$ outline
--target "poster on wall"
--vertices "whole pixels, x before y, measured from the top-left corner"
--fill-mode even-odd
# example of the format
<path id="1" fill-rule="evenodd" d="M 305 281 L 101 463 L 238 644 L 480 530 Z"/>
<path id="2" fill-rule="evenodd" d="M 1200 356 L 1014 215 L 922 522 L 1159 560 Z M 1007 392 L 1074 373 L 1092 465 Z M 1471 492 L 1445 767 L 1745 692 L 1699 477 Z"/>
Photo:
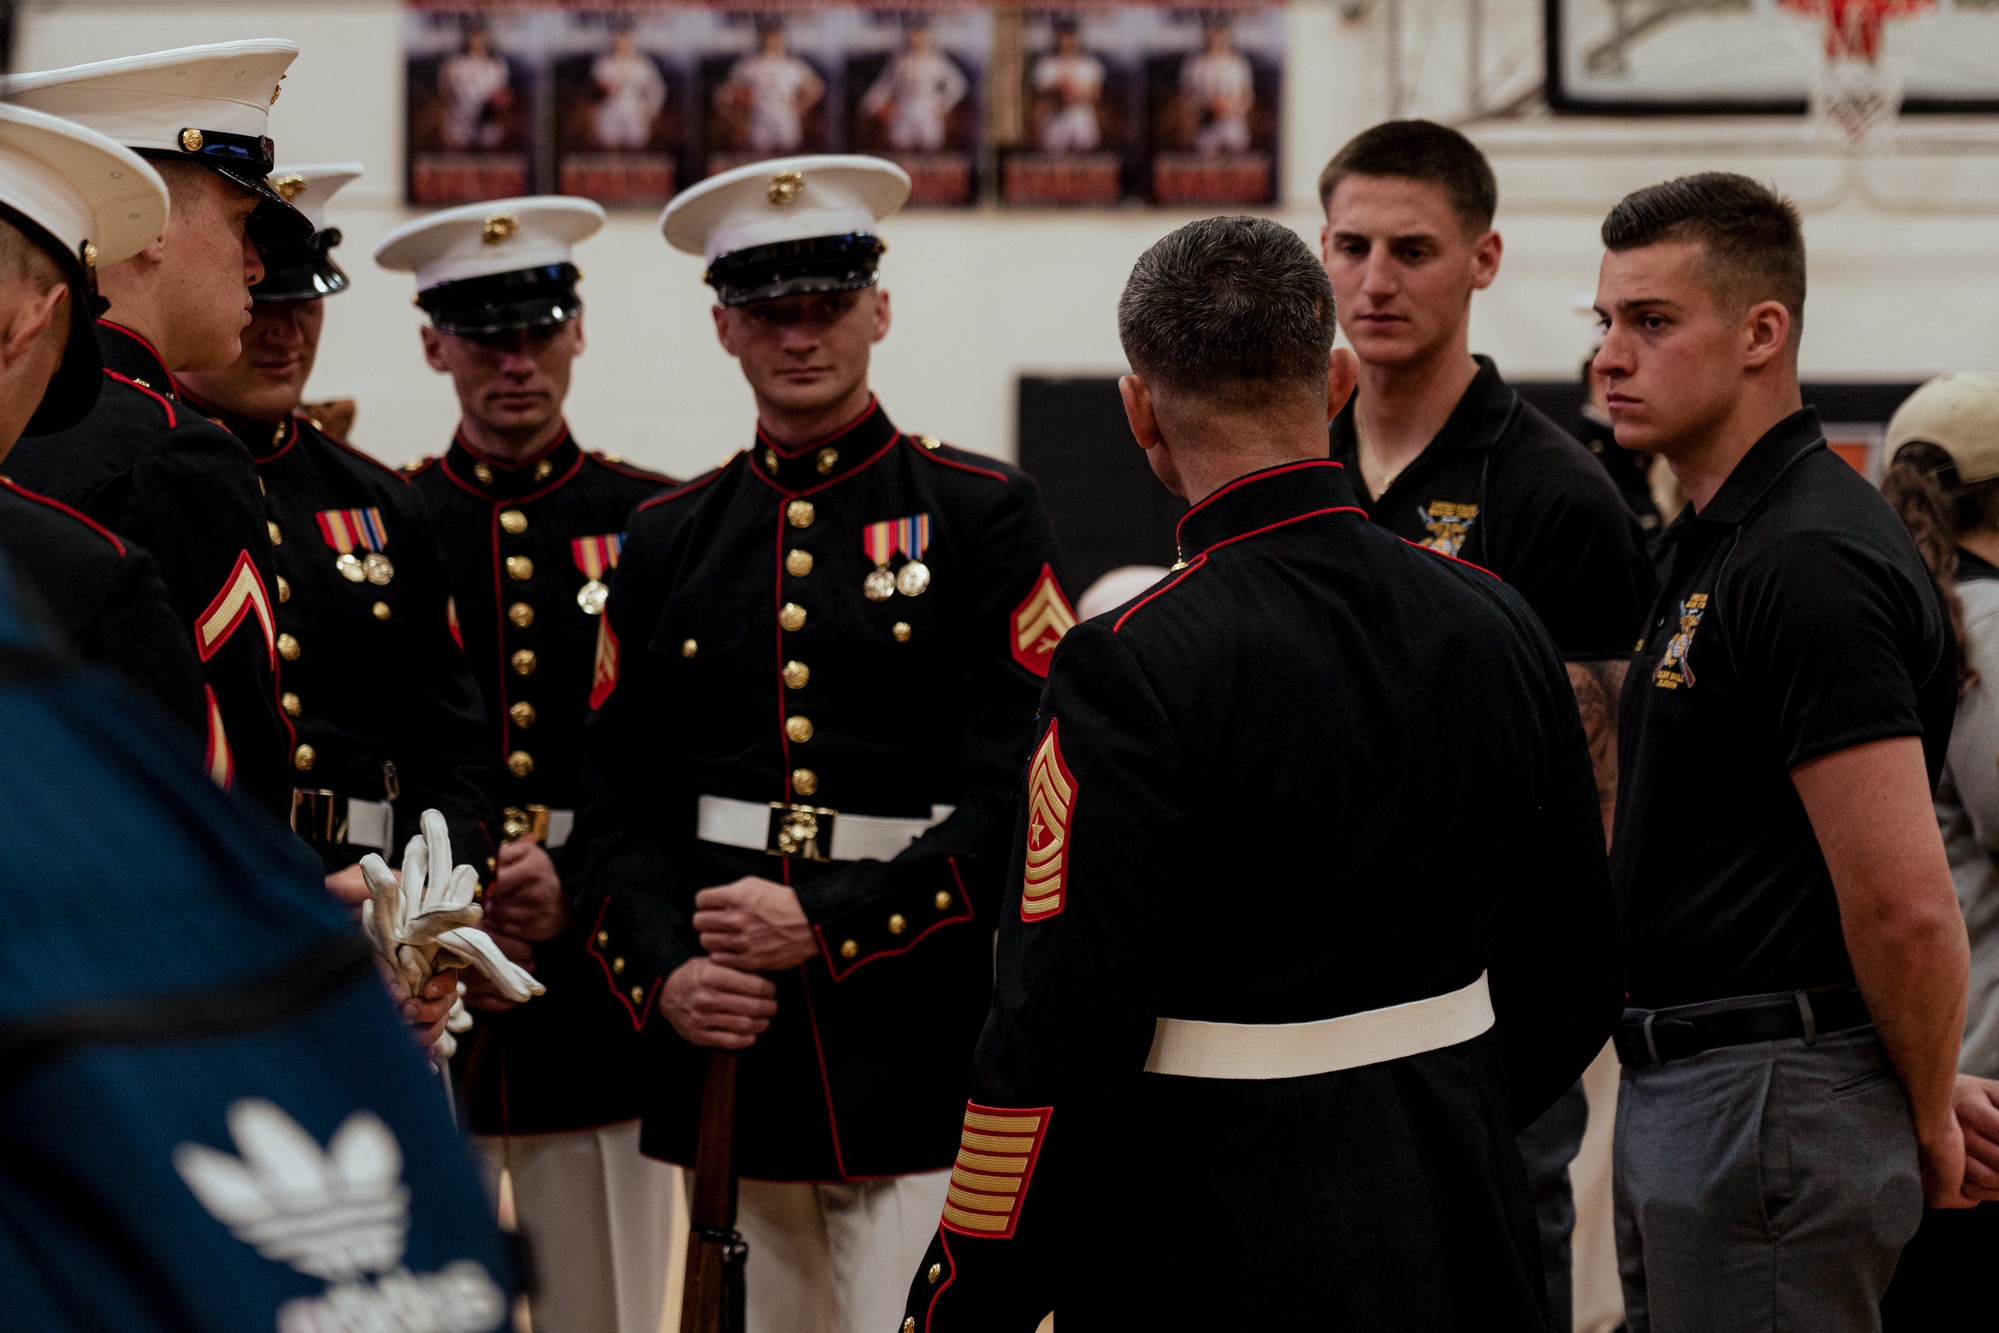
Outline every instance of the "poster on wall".
<path id="1" fill-rule="evenodd" d="M 1014 205 L 1107 205 L 1134 198 L 1176 206 L 1269 204 L 1277 198 L 1278 123 L 1285 35 L 1283 11 L 1265 6 L 1199 9 L 1131 5 L 1026 11 L 1017 72 L 1021 111 L 1017 144 L 999 153 L 1000 198 Z"/>
<path id="2" fill-rule="evenodd" d="M 851 152 L 888 157 L 911 174 L 911 206 L 968 207 L 993 183 L 1008 204 L 1114 206 L 1132 200 L 1176 206 L 1256 206 L 1275 202 L 1284 10 L 1245 2 L 1201 9 L 1139 4 L 999 10 L 955 0 L 905 0 L 895 8 L 772 0 L 406 0 L 407 199 L 433 207 L 542 191 L 588 196 L 610 206 L 655 207 L 702 178 L 755 161 L 794 153 Z"/>
<path id="3" fill-rule="evenodd" d="M 1906 112 L 1999 112 L 1999 5 L 1986 0 L 1748 0 L 1726 4 L 1705 0 L 1545 0 L 1548 101 L 1556 110 L 1621 114 L 1763 113 L 1803 111 L 1831 61 L 1860 68 L 1899 99 Z"/>
<path id="4" fill-rule="evenodd" d="M 406 191 L 411 204 L 439 206 L 531 193 L 536 187 L 537 78 L 543 58 L 543 14 L 536 11 L 449 8 L 412 4 L 405 23 L 406 112 Z"/>

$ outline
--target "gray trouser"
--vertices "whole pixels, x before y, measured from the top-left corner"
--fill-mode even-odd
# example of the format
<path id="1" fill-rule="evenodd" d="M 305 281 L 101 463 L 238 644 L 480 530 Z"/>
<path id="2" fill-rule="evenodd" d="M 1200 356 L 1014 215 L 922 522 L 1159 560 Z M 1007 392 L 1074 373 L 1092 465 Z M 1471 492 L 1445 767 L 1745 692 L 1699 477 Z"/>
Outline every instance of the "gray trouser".
<path id="1" fill-rule="evenodd" d="M 1587 1126 L 1589 1109 L 1582 1083 L 1578 1081 L 1551 1107 L 1516 1137 L 1535 1199 L 1543 1269 L 1547 1290 L 1547 1327 L 1554 1333 L 1569 1333 L 1573 1323 L 1572 1240 L 1576 1217 L 1569 1167 L 1579 1153 Z"/>
<path id="2" fill-rule="evenodd" d="M 1902 1248 L 1916 1231 L 1923 1207 L 1915 1138 L 1906 1099 L 1871 1026 L 1821 1037 L 1808 1048 L 1803 1038 L 1718 1048 L 1659 1066 L 1623 1069 L 1613 1147 L 1616 1238 L 1629 1333 L 1872 1333 L 1880 1328 L 1878 1308 Z"/>

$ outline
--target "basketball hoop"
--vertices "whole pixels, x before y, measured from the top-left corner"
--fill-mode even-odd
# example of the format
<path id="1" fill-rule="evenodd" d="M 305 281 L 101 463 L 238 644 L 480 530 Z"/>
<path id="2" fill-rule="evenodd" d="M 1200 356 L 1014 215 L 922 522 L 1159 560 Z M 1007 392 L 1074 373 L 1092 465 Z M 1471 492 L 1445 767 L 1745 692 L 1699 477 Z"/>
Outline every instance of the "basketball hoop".
<path id="1" fill-rule="evenodd" d="M 1858 151 L 1878 151 L 1887 145 L 1903 101 L 1904 62 L 1883 55 L 1884 25 L 1889 21 L 1933 12 L 1937 0 L 1778 0 L 1784 8 L 1822 23 L 1823 41 L 1814 46 L 1815 66 L 1810 103 L 1810 117 L 1823 136 L 1842 140 Z"/>

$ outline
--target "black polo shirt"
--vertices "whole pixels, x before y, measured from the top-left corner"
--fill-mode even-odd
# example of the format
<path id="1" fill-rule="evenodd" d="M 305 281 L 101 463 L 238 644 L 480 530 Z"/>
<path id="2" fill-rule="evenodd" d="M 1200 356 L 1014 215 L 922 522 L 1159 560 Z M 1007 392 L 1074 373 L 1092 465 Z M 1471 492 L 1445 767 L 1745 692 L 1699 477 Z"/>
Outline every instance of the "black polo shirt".
<path id="1" fill-rule="evenodd" d="M 1371 519 L 1405 539 L 1482 566 L 1514 586 L 1538 615 L 1565 660 L 1628 658 L 1655 586 L 1642 531 L 1604 469 L 1584 447 L 1507 385 L 1489 358 L 1479 356 L 1479 372 L 1436 437 L 1377 497 L 1369 495 L 1358 464 L 1353 401 L 1331 423 L 1331 458 L 1342 463 Z"/>
<path id="2" fill-rule="evenodd" d="M 1622 693 L 1618 806 L 1612 853 L 1631 1003 L 1650 1008 L 1851 981 L 1833 885 L 1790 772 L 1809 760 L 1872 741 L 1920 735 L 1933 785 L 1944 759 L 1955 705 L 1955 654 L 1949 625 L 1911 538 L 1884 499 L 1851 467 L 1825 447 L 1815 411 L 1806 408 L 1777 424 L 1749 451 L 1702 512 L 1683 514 L 1659 539 L 1661 592 Z"/>

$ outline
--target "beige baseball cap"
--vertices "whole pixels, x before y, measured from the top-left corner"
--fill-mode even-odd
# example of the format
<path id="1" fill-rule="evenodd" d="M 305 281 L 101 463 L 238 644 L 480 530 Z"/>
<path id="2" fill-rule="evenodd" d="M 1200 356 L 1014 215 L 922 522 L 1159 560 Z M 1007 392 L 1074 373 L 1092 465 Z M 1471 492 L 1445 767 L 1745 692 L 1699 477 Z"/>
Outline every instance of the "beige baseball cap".
<path id="1" fill-rule="evenodd" d="M 1949 454 L 1962 482 L 1975 483 L 1999 477 L 1999 373 L 1984 371 L 1948 372 L 1924 384 L 1899 406 L 1887 426 L 1885 444 L 1889 458 L 1904 444 L 1919 439 L 1939 446 Z"/>

